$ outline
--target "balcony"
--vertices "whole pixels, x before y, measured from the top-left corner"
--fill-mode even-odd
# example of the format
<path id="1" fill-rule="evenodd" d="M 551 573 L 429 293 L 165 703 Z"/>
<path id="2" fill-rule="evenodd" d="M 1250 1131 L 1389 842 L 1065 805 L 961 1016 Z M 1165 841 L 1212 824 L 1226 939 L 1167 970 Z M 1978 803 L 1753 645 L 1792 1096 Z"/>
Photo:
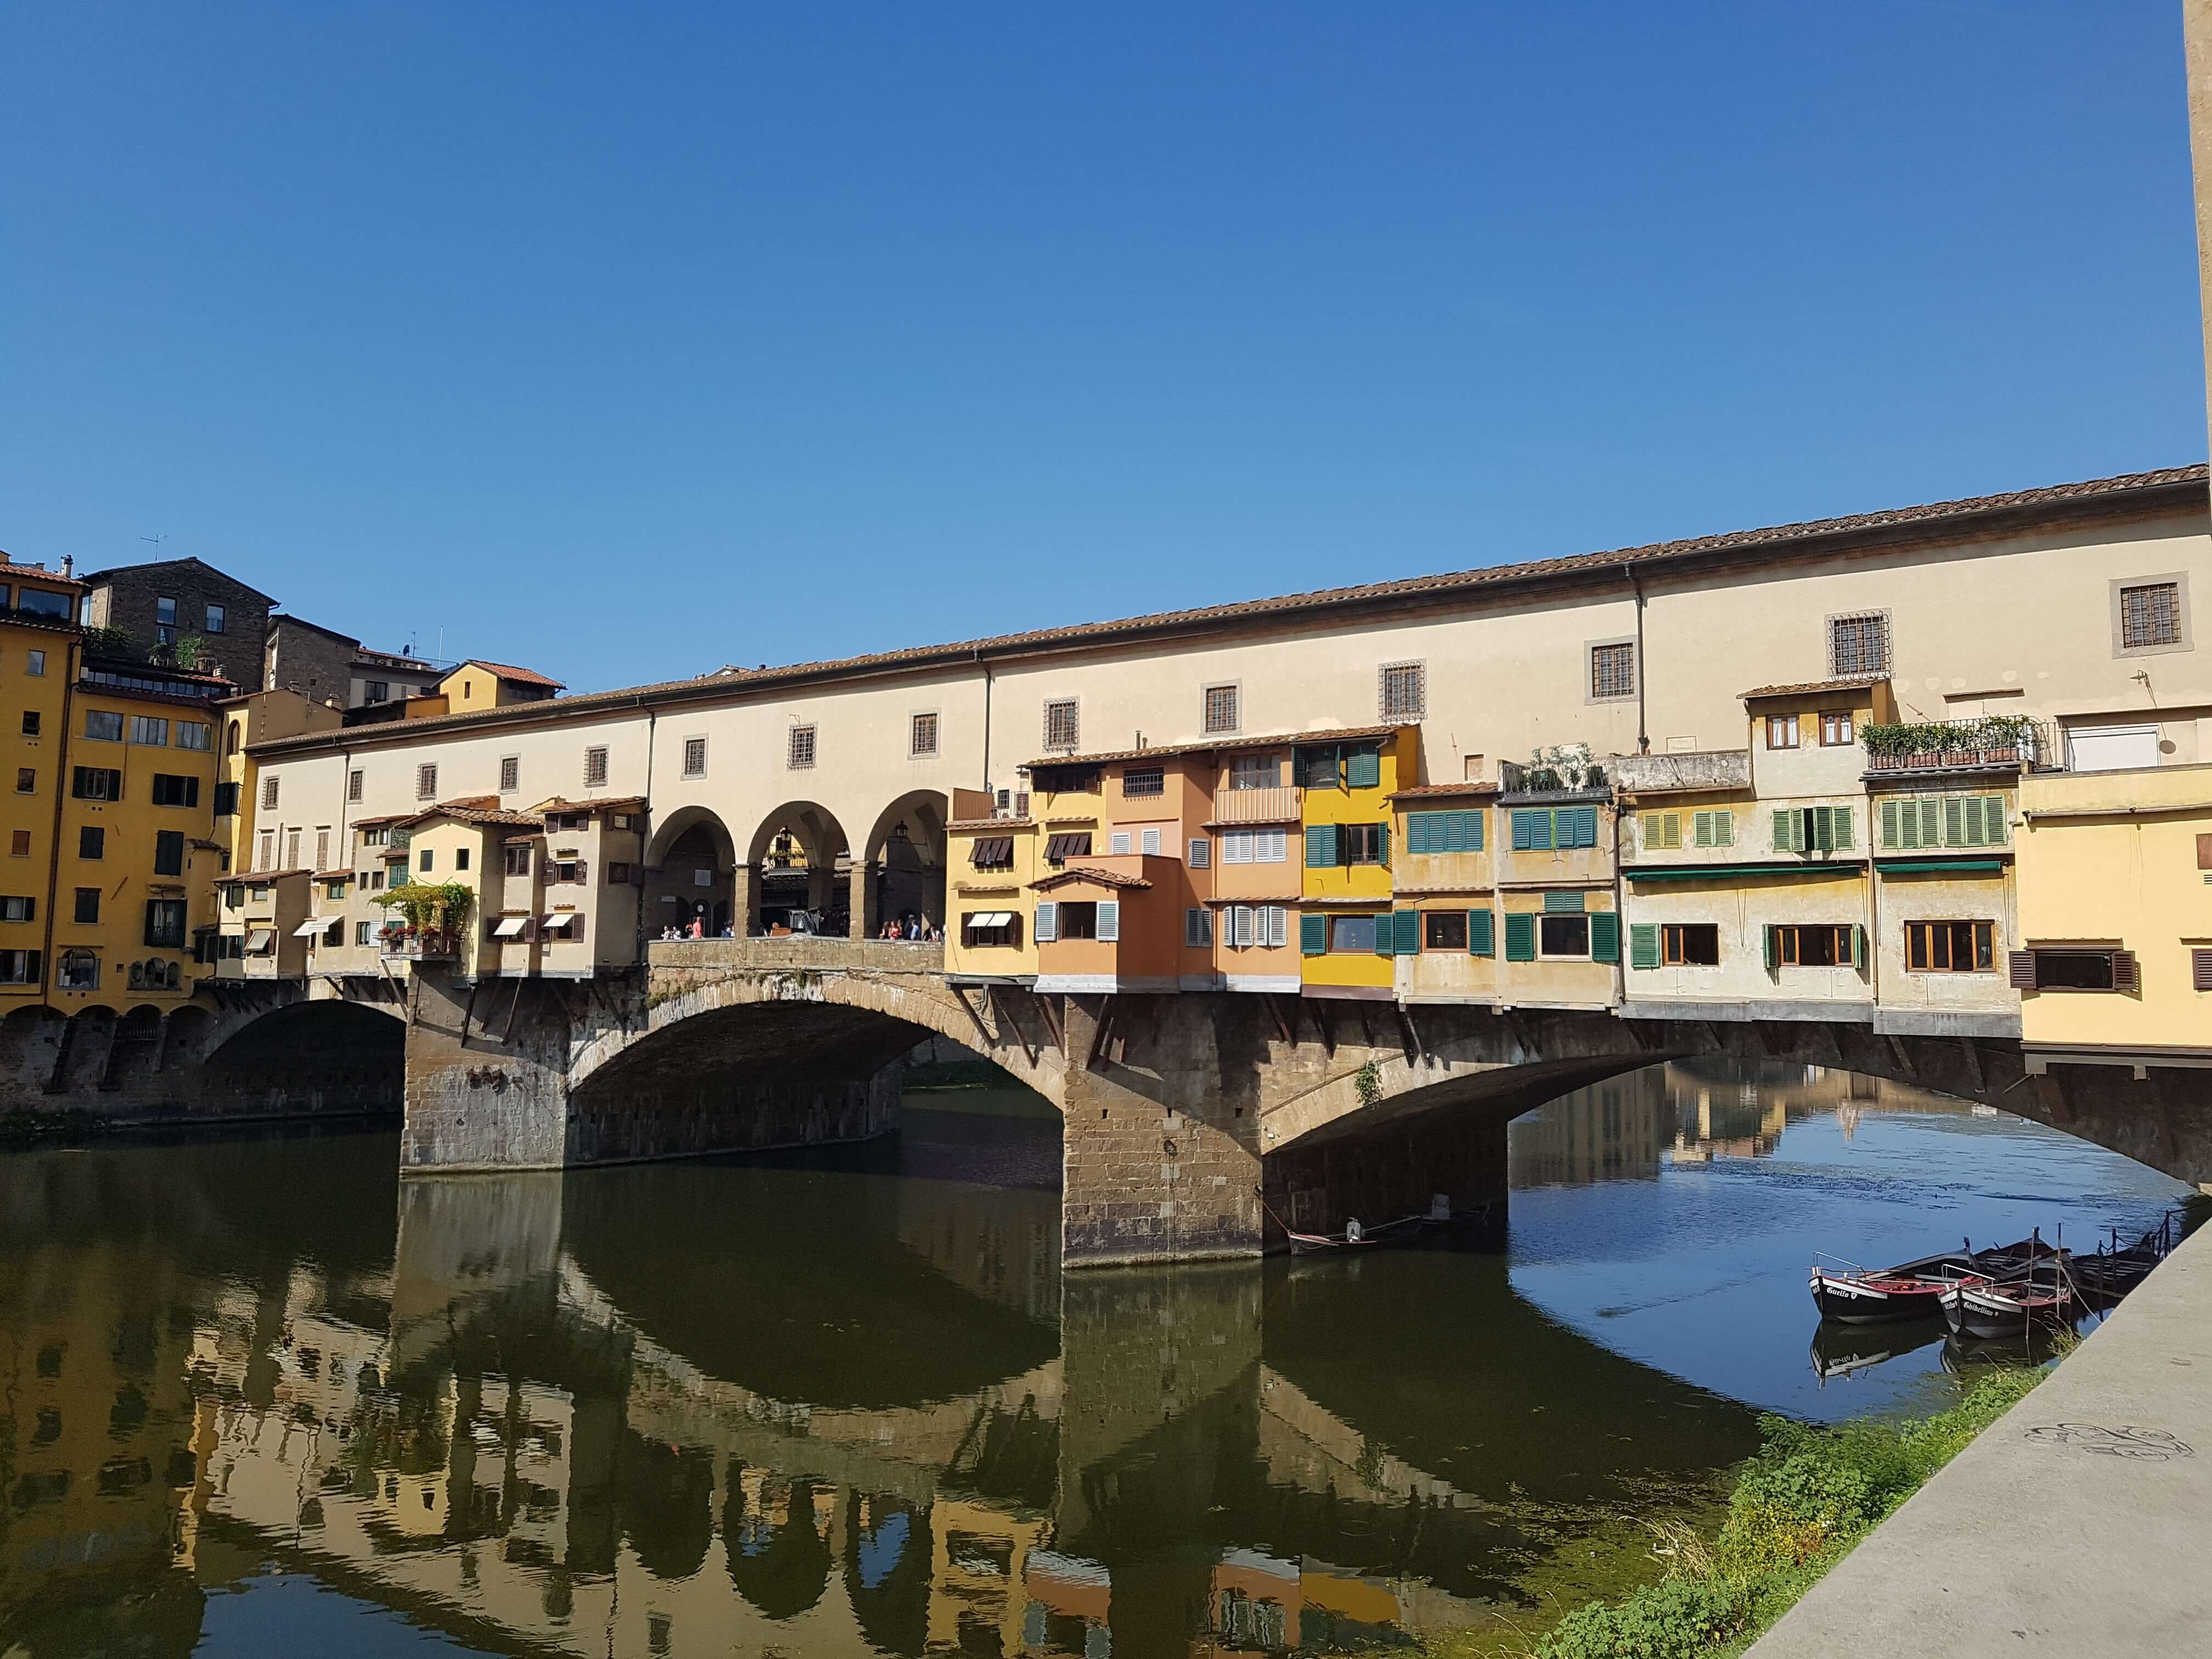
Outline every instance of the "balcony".
<path id="1" fill-rule="evenodd" d="M 2000 768 L 2045 769 L 2055 765 L 2056 746 L 2045 723 L 2021 718 L 1991 716 L 1981 720 L 1863 727 L 1859 736 L 1867 750 L 1867 774 L 1871 776 L 1893 776 L 1904 774 Z"/>
<path id="2" fill-rule="evenodd" d="M 380 952 L 384 957 L 418 960 L 447 960 L 458 958 L 461 951 L 461 937 L 458 932 L 445 930 L 420 930 L 403 929 L 384 934 L 380 940 Z"/>
<path id="3" fill-rule="evenodd" d="M 1609 763 L 1618 787 L 1627 793 L 1663 793 L 1740 791 L 1747 792 L 1752 787 L 1751 756 L 1748 750 L 1723 750 L 1620 756 Z"/>
<path id="4" fill-rule="evenodd" d="M 1302 816 L 1303 789 L 1296 786 L 1223 790 L 1215 794 L 1212 805 L 1213 822 L 1224 824 L 1287 823 L 1297 821 Z"/>

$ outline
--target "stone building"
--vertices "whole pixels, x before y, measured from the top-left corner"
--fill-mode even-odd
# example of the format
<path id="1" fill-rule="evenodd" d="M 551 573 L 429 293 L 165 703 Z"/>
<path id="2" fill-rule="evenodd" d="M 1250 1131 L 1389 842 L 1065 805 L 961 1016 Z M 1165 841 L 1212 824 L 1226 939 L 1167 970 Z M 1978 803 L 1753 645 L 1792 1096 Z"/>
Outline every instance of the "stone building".
<path id="1" fill-rule="evenodd" d="M 275 599 L 195 557 L 106 568 L 83 576 L 88 590 L 82 618 L 87 626 L 119 632 L 135 657 L 158 653 L 171 665 L 252 685 L 259 678 L 263 644 Z"/>
<path id="2" fill-rule="evenodd" d="M 451 666 L 404 652 L 396 653 L 368 649 L 359 639 L 288 614 L 270 618 L 264 649 L 263 689 L 292 690 L 314 702 L 349 710 L 400 702 L 431 693 Z"/>

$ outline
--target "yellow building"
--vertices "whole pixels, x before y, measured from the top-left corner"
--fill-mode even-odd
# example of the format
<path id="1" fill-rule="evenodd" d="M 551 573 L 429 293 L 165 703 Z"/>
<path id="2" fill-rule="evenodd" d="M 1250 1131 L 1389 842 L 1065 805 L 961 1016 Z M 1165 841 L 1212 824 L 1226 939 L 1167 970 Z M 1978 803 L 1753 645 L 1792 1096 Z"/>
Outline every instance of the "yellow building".
<path id="1" fill-rule="evenodd" d="M 9 793 L 5 848 L 0 848 L 0 1012 L 13 1004 L 33 1005 L 42 1001 L 51 957 L 56 845 L 60 833 L 61 803 L 68 787 L 66 729 L 78 648 L 76 614 L 83 585 L 35 565 L 16 565 L 0 556 L 0 745 L 5 745 L 0 775 Z"/>
<path id="2" fill-rule="evenodd" d="M 1392 794 L 1419 781 L 1419 726 L 1401 725 L 1330 733 L 1326 740 L 1302 738 L 1296 750 L 1297 780 L 1303 791 L 1304 860 L 1298 927 L 1304 994 L 1316 996 L 1391 1000 L 1399 939 L 1392 919 Z"/>
<path id="3" fill-rule="evenodd" d="M 2052 1060 L 2134 1066 L 2212 1063 L 2212 763 L 2095 772 L 2029 774 L 2019 782 L 2020 823 L 2016 840 L 2020 946 L 2008 956 L 2008 979 L 2021 998 L 2024 1045 L 2032 1067 Z"/>
<path id="4" fill-rule="evenodd" d="M 339 726 L 343 720 L 341 711 L 288 690 L 258 691 L 222 700 L 216 706 L 221 726 L 218 775 L 213 808 L 214 836 L 224 856 L 223 872 L 244 872 L 255 868 L 256 830 L 266 829 L 272 842 L 270 858 L 258 867 L 276 868 L 275 836 L 284 827 L 276 800 L 269 802 L 269 818 L 263 820 L 260 769 L 252 747 L 264 742 Z"/>
<path id="5" fill-rule="evenodd" d="M 945 951 L 946 973 L 967 981 L 1032 982 L 1038 969 L 1034 927 L 1035 881 L 1051 872 L 1041 860 L 1044 841 L 1028 793 L 1010 797 L 1006 814 L 999 816 L 989 792 L 955 789 L 947 830 L 947 884 Z"/>
<path id="6" fill-rule="evenodd" d="M 1399 1000 L 1407 1002 L 1494 1001 L 1498 994 L 1498 965 L 1496 911 L 1497 854 L 1492 809 L 1498 786 L 1478 781 L 1415 786 L 1395 793 L 1395 901 L 1401 914 L 1413 914 L 1413 949 L 1395 954 L 1395 986 Z"/>

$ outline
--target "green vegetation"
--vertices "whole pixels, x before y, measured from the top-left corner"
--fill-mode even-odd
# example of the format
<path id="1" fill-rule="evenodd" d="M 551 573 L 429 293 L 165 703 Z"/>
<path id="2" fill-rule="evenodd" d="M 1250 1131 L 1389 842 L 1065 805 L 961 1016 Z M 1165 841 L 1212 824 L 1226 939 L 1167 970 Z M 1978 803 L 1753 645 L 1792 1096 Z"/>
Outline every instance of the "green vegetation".
<path id="1" fill-rule="evenodd" d="M 2033 721 L 2025 717 L 1993 715 L 1965 720 L 1927 723 L 1868 724 L 1859 726 L 1859 737 L 1869 756 L 1893 757 L 2016 749 L 2033 728 Z"/>
<path id="2" fill-rule="evenodd" d="M 475 896 L 472 888 L 459 883 L 437 884 L 408 883 L 372 896 L 372 902 L 386 908 L 398 908 L 408 928 L 419 932 L 457 932 L 465 922 Z"/>
<path id="3" fill-rule="evenodd" d="M 1710 1539 L 1689 1526 L 1654 1525 L 1673 1567 L 1664 1578 L 1619 1598 L 1582 1605 L 1532 1644 L 1523 1637 L 1470 1632 L 1428 1644 L 1439 1659 L 1478 1654 L 1518 1655 L 1527 1659 L 1725 1659 L 1743 1650 L 1868 1533 L 1984 1429 L 2031 1390 L 2045 1373 L 2041 1368 L 2003 1367 L 1972 1383 L 1956 1406 L 1925 1419 L 1891 1423 L 1869 1421 L 1823 1428 L 1769 1415 L 1761 1419 L 1762 1449 L 1741 1468 L 1716 1535 Z"/>

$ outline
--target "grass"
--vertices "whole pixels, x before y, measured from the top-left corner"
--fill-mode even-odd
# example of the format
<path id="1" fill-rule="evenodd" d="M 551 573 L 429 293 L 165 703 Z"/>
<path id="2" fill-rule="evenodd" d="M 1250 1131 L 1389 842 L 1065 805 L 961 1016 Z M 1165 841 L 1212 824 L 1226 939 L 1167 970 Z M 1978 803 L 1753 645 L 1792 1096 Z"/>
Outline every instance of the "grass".
<path id="1" fill-rule="evenodd" d="M 1504 1648 L 1472 1632 L 1434 1640 L 1427 1647 L 1437 1659 L 1460 1659 L 1475 1653 L 1518 1653 L 1530 1659 L 1723 1659 L 1741 1652 L 1863 1537 L 1978 1434 L 2028 1393 L 2045 1373 L 2042 1367 L 1998 1369 L 1973 1382 L 1954 1407 L 1921 1419 L 1815 1426 L 1771 1415 L 1761 1419 L 1762 1449 L 1741 1468 L 1716 1534 L 1710 1538 L 1690 1526 L 1650 1523 L 1662 1554 L 1674 1564 L 1665 1577 L 1615 1600 L 1593 1601 L 1570 1612 L 1547 1635 Z"/>

